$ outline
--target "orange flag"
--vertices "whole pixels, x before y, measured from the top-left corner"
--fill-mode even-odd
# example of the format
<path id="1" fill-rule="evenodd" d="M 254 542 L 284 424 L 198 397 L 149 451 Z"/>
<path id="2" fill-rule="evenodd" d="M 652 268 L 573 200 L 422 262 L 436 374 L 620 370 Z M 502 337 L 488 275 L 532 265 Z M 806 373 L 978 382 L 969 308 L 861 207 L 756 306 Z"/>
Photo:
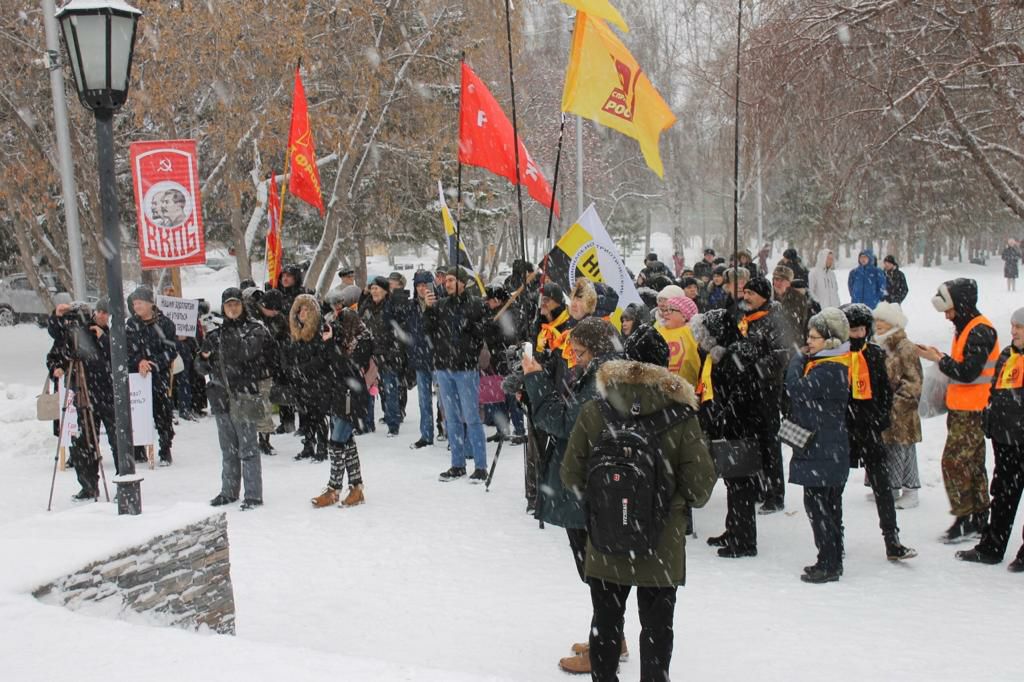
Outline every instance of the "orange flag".
<path id="1" fill-rule="evenodd" d="M 282 211 L 275 177 L 272 172 L 270 179 L 267 214 L 269 223 L 266 238 L 266 254 L 267 280 L 271 286 L 276 286 L 282 265 L 283 251 L 281 228 Z"/>
<path id="2" fill-rule="evenodd" d="M 288 146 L 288 158 L 291 170 L 291 178 L 289 188 L 292 195 L 318 208 L 322 217 L 324 213 L 320 179 L 317 166 L 314 142 L 308 116 L 308 107 L 298 67 L 296 67 L 292 114 Z"/>

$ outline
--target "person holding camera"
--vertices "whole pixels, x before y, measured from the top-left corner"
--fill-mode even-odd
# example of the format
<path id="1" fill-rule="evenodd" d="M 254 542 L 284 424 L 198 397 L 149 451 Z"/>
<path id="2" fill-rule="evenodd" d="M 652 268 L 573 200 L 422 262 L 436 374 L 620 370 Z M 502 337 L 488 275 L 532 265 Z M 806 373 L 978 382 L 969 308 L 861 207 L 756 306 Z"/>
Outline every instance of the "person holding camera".
<path id="1" fill-rule="evenodd" d="M 257 436 L 257 424 L 265 407 L 259 388 L 260 381 L 277 370 L 277 344 L 264 326 L 250 319 L 245 307 L 241 290 L 232 286 L 222 293 L 223 324 L 206 336 L 196 362 L 196 370 L 208 377 L 208 398 L 217 424 L 219 441 L 222 453 L 222 483 L 220 493 L 210 501 L 212 506 L 222 506 L 237 501 L 243 485 L 245 495 L 241 510 L 248 510 L 263 505 L 262 471 Z"/>

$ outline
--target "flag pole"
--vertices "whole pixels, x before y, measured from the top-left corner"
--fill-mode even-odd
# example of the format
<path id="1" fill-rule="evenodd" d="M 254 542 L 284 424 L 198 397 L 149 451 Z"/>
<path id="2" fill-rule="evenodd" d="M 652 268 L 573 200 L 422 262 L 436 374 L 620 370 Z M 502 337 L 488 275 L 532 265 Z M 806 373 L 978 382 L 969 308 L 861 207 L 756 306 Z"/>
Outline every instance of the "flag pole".
<path id="1" fill-rule="evenodd" d="M 733 257 L 734 266 L 733 281 L 733 294 L 734 302 L 738 301 L 739 296 L 738 283 L 738 255 L 739 251 L 738 238 L 739 188 L 740 117 L 741 51 L 743 0 L 737 0 L 738 5 L 737 22 L 737 28 L 734 113 L 735 118 L 734 133 L 734 152 L 733 231 L 734 248 Z"/>
<path id="2" fill-rule="evenodd" d="M 515 91 L 510 12 L 510 0 L 505 0 L 507 39 L 509 62 L 509 73 L 511 97 L 512 120 L 514 136 L 514 153 L 516 173 L 516 185 L 520 238 L 520 248 L 523 260 L 527 259 L 525 232 L 523 218 L 522 187 L 520 167 L 519 142 Z"/>
<path id="3" fill-rule="evenodd" d="M 456 233 L 455 244 L 451 247 L 450 260 L 450 267 L 462 267 L 458 254 L 461 247 L 461 221 L 462 199 L 462 168 L 461 155 L 457 154 L 458 159 L 457 182 L 457 200 L 455 221 Z M 461 65 L 465 64 L 465 52 L 463 49 L 460 59 L 460 93 L 463 86 Z"/>
<path id="4" fill-rule="evenodd" d="M 560 116 L 560 126 L 553 180 L 552 185 L 552 198 L 549 208 L 549 212 L 545 245 L 546 249 L 541 270 L 542 274 L 541 284 L 545 284 L 547 277 L 547 267 L 549 255 L 552 247 L 552 232 L 554 212 L 554 205 L 556 200 L 561 156 L 563 145 L 565 124 L 566 118 L 564 112 Z"/>

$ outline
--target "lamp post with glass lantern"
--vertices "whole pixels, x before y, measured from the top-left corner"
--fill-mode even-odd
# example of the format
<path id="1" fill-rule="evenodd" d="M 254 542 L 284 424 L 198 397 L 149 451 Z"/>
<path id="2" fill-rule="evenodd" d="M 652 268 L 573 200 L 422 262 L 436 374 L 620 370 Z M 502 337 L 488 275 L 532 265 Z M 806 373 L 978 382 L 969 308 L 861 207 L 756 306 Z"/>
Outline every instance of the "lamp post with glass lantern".
<path id="1" fill-rule="evenodd" d="M 116 438 L 119 476 L 114 479 L 118 487 L 118 514 L 141 514 L 141 478 L 135 474 L 131 429 L 125 321 L 126 315 L 121 262 L 119 210 L 114 163 L 113 114 L 126 101 L 137 25 L 141 12 L 122 0 L 71 0 L 56 13 L 64 38 L 80 102 L 94 113 L 96 121 L 97 153 L 101 207 L 104 237 L 103 250 L 110 305 L 111 360 L 113 379 Z"/>

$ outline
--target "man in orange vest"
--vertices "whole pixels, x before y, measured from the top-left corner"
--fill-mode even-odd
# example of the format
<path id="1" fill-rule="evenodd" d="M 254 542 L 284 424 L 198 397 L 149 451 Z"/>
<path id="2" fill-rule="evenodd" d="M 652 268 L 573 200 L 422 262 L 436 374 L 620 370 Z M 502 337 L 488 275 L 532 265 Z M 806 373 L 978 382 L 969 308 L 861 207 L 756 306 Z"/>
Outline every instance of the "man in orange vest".
<path id="1" fill-rule="evenodd" d="M 919 357 L 938 363 L 939 368 L 950 380 L 946 395 L 947 417 L 947 438 L 942 457 L 942 471 L 947 494 L 956 520 L 941 538 L 947 545 L 977 537 L 987 523 L 989 503 L 988 480 L 985 464 L 985 439 L 982 424 L 982 413 L 988 403 L 996 364 L 1000 351 L 996 329 L 977 309 L 977 283 L 972 279 L 960 278 L 942 284 L 931 303 L 955 325 L 956 331 L 951 352 L 947 356 L 933 347 L 918 346 Z"/>

